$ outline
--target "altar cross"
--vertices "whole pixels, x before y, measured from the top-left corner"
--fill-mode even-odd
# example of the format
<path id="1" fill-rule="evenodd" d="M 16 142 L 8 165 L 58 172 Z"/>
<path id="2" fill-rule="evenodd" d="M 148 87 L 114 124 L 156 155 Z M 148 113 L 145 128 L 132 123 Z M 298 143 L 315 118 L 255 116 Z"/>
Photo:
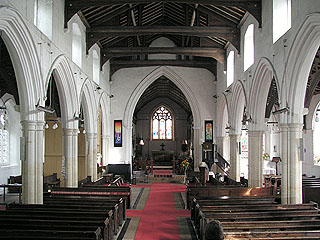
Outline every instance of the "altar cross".
<path id="1" fill-rule="evenodd" d="M 163 143 L 159 146 L 161 146 L 161 150 L 163 150 L 164 152 L 165 148 L 164 150 L 165 144 Z"/>

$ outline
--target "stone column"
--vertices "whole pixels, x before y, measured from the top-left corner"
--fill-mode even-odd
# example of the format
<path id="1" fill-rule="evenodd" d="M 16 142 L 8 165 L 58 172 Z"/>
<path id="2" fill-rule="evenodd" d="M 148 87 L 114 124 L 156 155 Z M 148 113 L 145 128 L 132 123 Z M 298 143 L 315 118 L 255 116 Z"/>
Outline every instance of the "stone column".
<path id="1" fill-rule="evenodd" d="M 222 156 L 225 158 L 223 154 L 224 152 L 224 147 L 225 137 L 223 136 L 219 136 L 221 137 L 216 137 L 217 143 L 217 152 Z"/>
<path id="2" fill-rule="evenodd" d="M 230 176 L 233 180 L 240 181 L 240 158 L 239 149 L 240 135 L 238 134 L 229 134 L 230 140 Z"/>
<path id="3" fill-rule="evenodd" d="M 249 167 L 248 176 L 248 187 L 262 187 L 263 179 L 263 156 L 262 158 L 263 150 L 263 131 L 248 131 L 248 163 Z"/>
<path id="4" fill-rule="evenodd" d="M 72 129 L 64 128 L 63 131 L 64 152 L 65 170 L 65 186 L 68 187 L 77 187 L 78 185 L 78 139 L 77 135 L 78 133 L 78 129 Z"/>
<path id="5" fill-rule="evenodd" d="M 281 186 L 281 204 L 297 204 L 302 203 L 302 162 L 300 161 L 299 146 L 299 140 L 302 136 L 302 123 L 293 123 L 289 124 L 280 124 L 281 148 L 282 173 Z"/>
<path id="6" fill-rule="evenodd" d="M 109 152 L 110 140 L 110 136 L 104 135 L 102 135 L 102 166 L 107 166 L 107 165 L 109 162 Z"/>
<path id="7" fill-rule="evenodd" d="M 41 121 L 32 121 L 24 120 L 22 122 L 23 134 L 25 142 L 25 155 L 22 164 L 22 202 L 25 204 L 43 204 L 43 173 L 44 151 L 44 126 L 45 122 Z"/>
<path id="8" fill-rule="evenodd" d="M 202 160 L 201 152 L 200 137 L 200 129 L 198 128 L 194 128 L 194 150 L 193 154 L 194 158 L 194 170 L 195 172 L 199 172 L 199 165 Z"/>
<path id="9" fill-rule="evenodd" d="M 88 133 L 86 134 L 87 142 L 87 146 L 88 144 L 87 150 L 88 148 L 87 157 L 87 176 L 91 176 L 92 181 L 98 180 L 97 179 L 97 133 Z"/>

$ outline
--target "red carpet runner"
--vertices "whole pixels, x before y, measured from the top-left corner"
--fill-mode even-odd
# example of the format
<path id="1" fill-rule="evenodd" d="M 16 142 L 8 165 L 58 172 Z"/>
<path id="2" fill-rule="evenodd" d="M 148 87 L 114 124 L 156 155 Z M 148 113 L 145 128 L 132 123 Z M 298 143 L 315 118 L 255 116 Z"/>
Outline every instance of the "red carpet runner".
<path id="1" fill-rule="evenodd" d="M 151 187 L 150 193 L 144 210 L 127 210 L 127 217 L 141 217 L 137 231 L 134 240 L 175 240 L 180 239 L 179 236 L 177 217 L 189 217 L 191 213 L 187 210 L 176 210 L 174 203 L 174 192 L 185 192 L 185 185 L 173 185 L 169 183 L 153 183 L 152 185 L 142 186 L 136 186 L 139 187 Z"/>

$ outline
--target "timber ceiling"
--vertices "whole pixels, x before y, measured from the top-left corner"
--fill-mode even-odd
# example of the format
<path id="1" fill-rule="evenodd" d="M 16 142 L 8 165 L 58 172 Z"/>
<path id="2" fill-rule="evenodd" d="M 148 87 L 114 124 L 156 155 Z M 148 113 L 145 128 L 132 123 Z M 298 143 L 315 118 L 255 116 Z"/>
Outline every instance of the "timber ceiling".
<path id="1" fill-rule="evenodd" d="M 167 78 L 163 76 L 162 76 L 152 83 L 145 91 L 140 98 L 136 106 L 135 113 L 134 111 L 134 116 L 148 103 L 157 98 L 168 98 L 178 104 L 181 108 L 185 110 L 189 117 L 192 116 L 192 112 L 189 104 L 188 101 L 185 96 L 179 88 L 171 81 Z"/>
<path id="2" fill-rule="evenodd" d="M 275 105 L 278 107 L 280 106 L 279 101 L 278 92 L 276 82 L 274 77 L 271 82 L 267 99 L 266 109 L 265 114 L 265 118 L 270 118 L 271 112 L 273 108 L 274 104 Z"/>
<path id="3" fill-rule="evenodd" d="M 240 32 L 239 27 L 248 14 L 252 14 L 261 25 L 261 0 L 177 0 L 173 1 L 121 0 L 65 0 L 65 27 L 73 15 L 78 14 L 86 27 L 86 44 L 87 52 L 96 42 L 101 48 L 101 65 L 110 60 L 112 73 L 121 68 L 158 65 L 190 66 L 199 67 L 202 63 L 204 68 L 211 70 L 216 68 L 213 59 L 225 64 L 225 49 L 230 43 L 240 50 Z M 160 37 L 166 37 L 173 41 L 177 47 L 172 48 L 166 47 L 149 47 L 151 42 Z M 148 55 L 154 53 L 177 54 L 177 61 L 157 60 L 148 60 Z"/>

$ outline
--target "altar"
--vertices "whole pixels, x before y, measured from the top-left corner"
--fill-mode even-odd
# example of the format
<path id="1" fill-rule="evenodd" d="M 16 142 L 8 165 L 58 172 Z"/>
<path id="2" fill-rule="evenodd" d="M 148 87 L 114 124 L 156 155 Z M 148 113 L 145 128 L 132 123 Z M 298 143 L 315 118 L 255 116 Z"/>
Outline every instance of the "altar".
<path id="1" fill-rule="evenodd" d="M 158 150 L 152 150 L 152 157 L 154 160 L 154 165 L 159 165 L 163 166 L 170 165 L 172 166 L 172 161 L 174 158 L 174 151 Z"/>

